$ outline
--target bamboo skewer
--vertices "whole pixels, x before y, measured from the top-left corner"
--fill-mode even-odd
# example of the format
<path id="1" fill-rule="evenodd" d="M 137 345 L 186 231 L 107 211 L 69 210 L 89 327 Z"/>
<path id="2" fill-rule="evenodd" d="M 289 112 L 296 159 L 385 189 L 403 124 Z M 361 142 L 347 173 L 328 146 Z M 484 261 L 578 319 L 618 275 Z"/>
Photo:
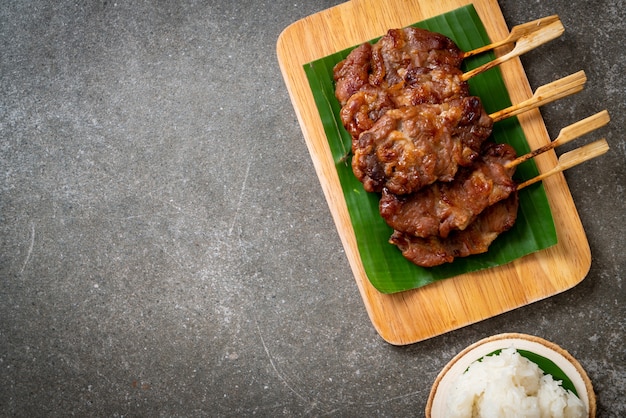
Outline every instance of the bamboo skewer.
<path id="1" fill-rule="evenodd" d="M 537 30 L 531 31 L 525 28 L 526 32 L 522 36 L 518 38 L 515 47 L 508 53 L 463 74 L 462 79 L 465 81 L 478 74 L 488 70 L 508 60 L 521 55 L 545 43 L 558 37 L 564 32 L 564 28 L 560 20 L 556 16 L 556 20 L 551 20 L 549 24 L 540 24 L 531 25 Z M 495 43 L 496 47 L 501 45 Z"/>
<path id="2" fill-rule="evenodd" d="M 537 31 L 559 20 L 558 15 L 554 15 L 546 17 L 540 19 L 515 26 L 512 28 L 508 36 L 503 40 L 486 45 L 467 52 L 463 52 L 463 59 L 470 57 L 505 45 L 516 41 L 522 37 Z"/>
<path id="3" fill-rule="evenodd" d="M 552 149 L 569 142 L 577 138 L 593 131 L 605 125 L 610 121 L 610 117 L 607 111 L 605 110 L 575 123 L 562 129 L 556 139 L 548 144 L 545 145 L 513 160 L 503 166 L 508 169 L 512 168 L 526 161 Z"/>
<path id="4" fill-rule="evenodd" d="M 583 88 L 586 81 L 586 76 L 583 70 L 576 73 L 540 87 L 535 92 L 532 97 L 524 101 L 514 105 L 491 114 L 490 117 L 496 122 L 519 114 L 570 95 L 580 92 Z"/>
<path id="5" fill-rule="evenodd" d="M 540 181 L 550 176 L 570 168 L 601 155 L 606 153 L 609 149 L 608 143 L 604 138 L 574 150 L 564 153 L 559 157 L 557 165 L 552 169 L 533 178 L 519 184 L 516 190 L 520 190 L 530 185 Z"/>

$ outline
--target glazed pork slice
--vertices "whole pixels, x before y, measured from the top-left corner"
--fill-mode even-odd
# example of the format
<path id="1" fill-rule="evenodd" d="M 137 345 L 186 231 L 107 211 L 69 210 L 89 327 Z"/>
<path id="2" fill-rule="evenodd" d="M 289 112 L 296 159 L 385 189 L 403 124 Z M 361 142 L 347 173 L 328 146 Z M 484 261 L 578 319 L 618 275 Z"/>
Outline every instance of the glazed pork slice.
<path id="1" fill-rule="evenodd" d="M 389 110 L 398 108 L 423 104 L 436 104 L 462 97 L 469 96 L 468 83 L 462 80 L 462 71 L 452 67 L 432 69 L 419 67 L 403 72 L 403 81 L 393 86 L 385 88 L 367 83 L 362 85 L 359 90 L 349 97 L 340 110 L 340 116 L 342 123 L 353 139 L 357 139 L 362 132 L 372 128 L 373 124 Z"/>
<path id="2" fill-rule="evenodd" d="M 484 141 L 491 133 L 493 121 L 484 110 L 478 97 L 469 96 L 438 104 L 425 104 L 389 110 L 368 130 L 363 132 L 353 143 L 353 153 L 352 166 L 354 174 L 364 185 L 365 190 L 369 192 L 380 192 L 386 187 L 392 194 L 406 194 L 416 192 L 420 189 L 437 181 L 452 181 L 457 173 L 459 166 L 470 166 L 479 156 L 479 152 Z"/>
<path id="3" fill-rule="evenodd" d="M 426 103 L 440 103 L 461 97 L 470 96 L 468 82 L 463 80 L 463 75 L 462 71 L 455 67 L 443 65 L 437 68 L 414 67 L 402 72 L 402 82 L 395 85 L 389 88 L 391 94 L 397 107 L 415 105 Z"/>
<path id="4" fill-rule="evenodd" d="M 414 27 L 401 29 L 392 29 L 374 44 L 364 43 L 352 50 L 345 59 L 339 62 L 333 69 L 333 77 L 336 84 L 336 97 L 342 105 L 366 83 L 385 88 L 398 84 L 404 80 L 407 72 L 411 72 L 418 68 L 427 68 L 434 69 L 443 67 L 459 69 L 463 59 L 463 53 L 453 41 L 443 35 Z"/>
<path id="5" fill-rule="evenodd" d="M 391 29 L 372 46 L 372 65 L 370 82 L 375 85 L 393 86 L 403 80 L 404 72 L 416 68 L 438 68 L 443 66 L 460 68 L 463 58 L 463 53 L 451 39 L 441 34 L 413 27 L 398 29 Z"/>
<path id="6" fill-rule="evenodd" d="M 363 131 L 369 129 L 388 109 L 427 103 L 439 103 L 456 98 L 469 95 L 468 83 L 462 79 L 463 72 L 459 69 L 462 59 L 462 53 L 455 43 L 443 35 L 416 28 L 411 27 L 402 29 L 392 29 L 375 44 L 363 43 L 350 52 L 348 56 L 334 67 L 335 95 L 342 107 L 341 114 L 342 123 L 355 141 Z"/>
<path id="7" fill-rule="evenodd" d="M 335 95 L 341 105 L 345 105 L 349 98 L 364 86 L 369 84 L 372 55 L 372 46 L 368 43 L 364 43 L 356 48 L 343 60 L 336 65 L 333 70 L 333 76 L 335 83 Z"/>
<path id="8" fill-rule="evenodd" d="M 379 206 L 381 215 L 394 230 L 424 238 L 431 236 L 447 237 L 452 231 L 465 229 L 488 207 L 506 198 L 518 188 L 512 177 L 516 168 L 507 168 L 506 163 L 515 159 L 516 155 L 515 151 L 510 145 L 504 144 L 487 143 L 480 159 L 469 167 L 462 167 L 452 182 L 436 182 L 414 193 L 406 195 L 394 195 L 384 188 Z"/>
<path id="9" fill-rule="evenodd" d="M 340 110 L 340 118 L 343 125 L 350 134 L 353 142 L 357 140 L 361 133 L 372 128 L 377 121 L 389 110 L 397 108 L 393 97 L 387 89 L 368 84 L 361 87 L 361 89 L 351 96 Z"/>
<path id="10" fill-rule="evenodd" d="M 518 195 L 516 191 L 506 199 L 486 208 L 464 231 L 454 231 L 446 238 L 434 236 L 422 238 L 396 231 L 392 235 L 389 242 L 397 246 L 405 258 L 417 265 L 424 267 L 432 267 L 451 262 L 456 258 L 487 252 L 489 247 L 498 236 L 512 227 L 517 219 L 518 203 Z"/>

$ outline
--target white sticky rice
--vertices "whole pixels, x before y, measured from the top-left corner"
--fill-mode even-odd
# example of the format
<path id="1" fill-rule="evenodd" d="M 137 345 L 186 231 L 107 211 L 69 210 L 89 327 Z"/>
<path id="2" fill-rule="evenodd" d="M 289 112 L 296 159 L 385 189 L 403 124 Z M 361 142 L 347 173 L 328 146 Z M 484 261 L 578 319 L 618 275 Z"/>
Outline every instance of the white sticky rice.
<path id="1" fill-rule="evenodd" d="M 526 418 L 570 418 L 587 417 L 587 412 L 583 402 L 570 391 L 564 389 L 559 381 L 555 381 L 550 374 L 545 375 L 537 365 L 519 354 L 514 348 L 506 348 L 497 355 L 488 356 L 479 361 L 472 363 L 468 369 L 459 379 L 451 392 L 447 402 L 448 410 L 445 417 L 499 418 L 503 417 Z"/>

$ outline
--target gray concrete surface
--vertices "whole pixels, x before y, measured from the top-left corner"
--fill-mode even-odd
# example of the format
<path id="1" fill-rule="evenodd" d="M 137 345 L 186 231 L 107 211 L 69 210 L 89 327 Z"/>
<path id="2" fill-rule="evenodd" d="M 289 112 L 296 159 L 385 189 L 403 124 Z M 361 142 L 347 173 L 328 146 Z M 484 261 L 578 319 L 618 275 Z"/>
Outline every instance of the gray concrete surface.
<path id="1" fill-rule="evenodd" d="M 499 332 L 526 332 L 565 346 L 587 369 L 597 392 L 600 417 L 626 417 L 625 291 L 624 158 L 626 4 L 621 0 L 500 1 L 510 26 L 550 14 L 560 14 L 567 31 L 561 38 L 522 58 L 534 87 L 583 68 L 589 79 L 585 92 L 544 108 L 546 124 L 553 136 L 564 126 L 607 107 L 614 120 L 599 132 L 611 142 L 611 153 L 565 174 L 590 241 L 594 261 L 587 279 L 570 291 L 451 333 L 406 347 L 392 347 L 379 337 L 369 322 L 329 213 L 277 65 L 274 45 L 281 31 L 292 22 L 333 5 L 339 1 L 92 1 L 2 1 L 0 18 L 0 416 L 422 416 L 431 383 L 446 362 L 469 343 Z"/>

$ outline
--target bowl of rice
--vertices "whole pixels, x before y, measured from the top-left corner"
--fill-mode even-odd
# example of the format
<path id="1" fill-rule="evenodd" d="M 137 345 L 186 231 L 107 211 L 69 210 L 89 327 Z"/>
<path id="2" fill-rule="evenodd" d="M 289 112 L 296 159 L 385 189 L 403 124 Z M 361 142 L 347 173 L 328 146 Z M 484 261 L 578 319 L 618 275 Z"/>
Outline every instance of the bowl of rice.
<path id="1" fill-rule="evenodd" d="M 595 394 L 590 380 L 580 363 L 565 350 L 555 344 L 535 336 L 515 333 L 508 333 L 489 337 L 471 345 L 454 357 L 438 375 L 432 387 L 426 408 L 426 418 L 497 418 L 501 417 L 574 418 L 595 418 L 596 410 Z"/>

